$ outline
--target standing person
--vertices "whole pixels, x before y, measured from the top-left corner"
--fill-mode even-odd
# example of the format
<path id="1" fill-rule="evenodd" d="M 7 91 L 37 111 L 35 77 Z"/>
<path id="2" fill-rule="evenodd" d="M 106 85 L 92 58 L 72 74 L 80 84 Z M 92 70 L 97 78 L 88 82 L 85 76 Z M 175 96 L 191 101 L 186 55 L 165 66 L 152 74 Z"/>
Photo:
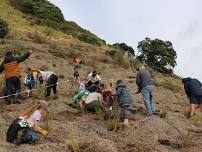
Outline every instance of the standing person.
<path id="1" fill-rule="evenodd" d="M 74 78 L 72 86 L 73 86 L 75 82 L 80 82 L 80 77 L 79 79 L 81 66 L 78 64 L 76 64 L 73 69 L 74 73 Z"/>
<path id="2" fill-rule="evenodd" d="M 183 84 L 184 84 L 184 88 L 185 92 L 188 97 L 190 101 L 190 109 L 189 113 L 188 118 L 193 118 L 191 117 L 195 114 L 196 108 L 196 107 L 200 106 L 200 107 L 202 111 L 202 85 L 200 81 L 196 79 L 193 79 L 189 77 L 181 79 Z"/>
<path id="3" fill-rule="evenodd" d="M 54 94 L 55 94 L 55 98 L 57 98 L 57 88 L 58 76 L 54 73 L 51 71 L 39 71 L 40 75 L 39 78 L 39 82 L 42 83 L 45 81 L 46 90 L 46 94 L 45 96 L 46 98 L 50 96 L 51 92 L 51 88 L 52 89 Z"/>
<path id="4" fill-rule="evenodd" d="M 133 101 L 133 99 L 127 87 L 122 80 L 117 80 L 116 85 L 116 94 L 118 103 L 121 109 L 121 115 L 120 117 L 122 122 L 123 120 L 123 125 L 124 127 L 128 127 L 129 124 L 128 119 L 130 113 L 131 105 Z"/>
<path id="5" fill-rule="evenodd" d="M 4 70 L 5 71 L 6 83 L 6 95 L 8 96 L 7 99 L 7 104 L 11 104 L 12 92 L 13 89 L 15 89 L 15 91 L 14 93 L 16 94 L 14 99 L 14 103 L 21 103 L 19 99 L 20 97 L 21 85 L 20 80 L 21 70 L 20 72 L 20 67 L 19 63 L 25 60 L 29 57 L 32 52 L 33 51 L 29 51 L 23 55 L 17 57 L 13 55 L 13 51 L 8 51 L 5 56 L 4 60 L 0 66 L 0 72 L 1 74 Z"/>
<path id="6" fill-rule="evenodd" d="M 15 119 L 9 127 L 7 133 L 7 141 L 11 143 L 22 144 L 28 143 L 32 144 L 37 142 L 39 139 L 37 132 L 38 133 L 44 136 L 48 136 L 48 132 L 40 127 L 40 123 L 41 119 L 45 117 L 47 113 L 48 109 L 48 103 L 44 100 L 40 100 L 38 103 L 36 108 L 32 108 L 31 110 L 27 112 L 22 116 L 19 117 Z M 17 137 L 18 137 L 18 132 L 23 129 L 23 133 L 19 140 Z"/>
<path id="7" fill-rule="evenodd" d="M 154 105 L 153 100 L 153 94 L 152 96 L 153 90 L 153 81 L 150 73 L 147 70 L 146 71 L 144 66 L 140 66 L 142 67 L 139 67 L 139 72 L 137 73 L 136 82 L 136 83 L 138 87 L 139 92 L 141 92 L 142 93 L 145 107 L 146 107 L 147 113 L 149 116 L 155 114 L 156 114 Z"/>

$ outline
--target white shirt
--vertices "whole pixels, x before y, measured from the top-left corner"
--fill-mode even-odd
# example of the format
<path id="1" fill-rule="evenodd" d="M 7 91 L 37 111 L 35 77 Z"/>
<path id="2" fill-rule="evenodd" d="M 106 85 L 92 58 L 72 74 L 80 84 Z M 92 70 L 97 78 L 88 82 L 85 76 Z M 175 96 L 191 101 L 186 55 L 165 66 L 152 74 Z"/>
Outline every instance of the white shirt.
<path id="1" fill-rule="evenodd" d="M 44 81 L 48 81 L 48 79 L 52 74 L 56 74 L 51 71 L 40 71 L 42 77 Z"/>
<path id="2" fill-rule="evenodd" d="M 86 78 L 89 80 L 93 83 L 98 82 L 96 81 L 101 81 L 101 79 L 99 75 L 97 73 L 95 77 L 92 76 L 93 73 L 89 73 L 88 77 Z"/>
<path id="3" fill-rule="evenodd" d="M 27 119 L 26 120 L 27 122 L 29 127 L 32 128 L 33 128 L 33 127 L 35 123 L 35 121 L 40 121 L 41 119 L 41 112 L 40 114 L 39 110 L 37 110 Z"/>
<path id="4" fill-rule="evenodd" d="M 85 103 L 87 104 L 92 102 L 93 101 L 100 101 L 101 103 L 102 99 L 102 95 L 100 93 L 94 92 L 92 93 L 90 93 L 87 97 Z"/>

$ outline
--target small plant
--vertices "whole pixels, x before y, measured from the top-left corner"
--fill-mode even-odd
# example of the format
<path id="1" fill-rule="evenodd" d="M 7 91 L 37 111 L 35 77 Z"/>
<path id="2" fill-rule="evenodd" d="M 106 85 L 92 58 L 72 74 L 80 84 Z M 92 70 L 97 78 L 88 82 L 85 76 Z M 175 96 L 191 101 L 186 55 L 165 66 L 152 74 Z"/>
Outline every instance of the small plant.
<path id="1" fill-rule="evenodd" d="M 62 74 L 60 74 L 59 77 L 60 79 L 64 79 L 66 77 Z"/>
<path id="2" fill-rule="evenodd" d="M 56 104 L 53 99 L 50 105 L 50 111 L 47 115 L 45 121 L 45 128 L 47 131 L 51 131 L 50 130 L 52 123 L 53 120 L 56 112 L 57 111 L 56 106 Z"/>
<path id="3" fill-rule="evenodd" d="M 75 130 L 75 126 L 73 126 L 73 125 L 69 123 L 66 128 L 67 130 L 68 136 L 70 141 L 70 145 L 73 151 L 74 152 L 79 152 L 80 150 L 79 140 L 77 134 L 78 134 L 76 128 Z"/>
<path id="4" fill-rule="evenodd" d="M 0 38 L 4 39 L 3 38 L 8 34 L 8 30 L 9 31 L 7 22 L 1 18 L 0 19 Z"/>
<path id="5" fill-rule="evenodd" d="M 119 120 L 116 116 L 114 117 L 112 117 L 108 120 L 107 127 L 108 130 L 111 131 L 115 130 L 118 124 Z"/>
<path id="6" fill-rule="evenodd" d="M 163 118 L 167 118 L 168 116 L 168 111 L 171 109 L 170 106 L 166 105 L 164 106 L 160 109 L 160 117 Z"/>

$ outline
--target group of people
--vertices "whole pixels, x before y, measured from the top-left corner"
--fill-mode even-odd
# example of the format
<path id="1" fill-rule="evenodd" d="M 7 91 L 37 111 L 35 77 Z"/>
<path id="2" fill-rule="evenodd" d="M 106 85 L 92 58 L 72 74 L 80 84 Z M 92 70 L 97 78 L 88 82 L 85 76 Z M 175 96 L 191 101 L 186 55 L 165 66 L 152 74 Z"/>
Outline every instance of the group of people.
<path id="1" fill-rule="evenodd" d="M 113 91 L 112 85 L 108 86 L 109 85 L 104 84 L 101 78 L 96 71 L 90 72 L 86 78 L 82 82 L 79 77 L 81 66 L 81 62 L 77 60 L 74 69 L 74 78 L 73 83 L 80 83 L 79 91 L 74 93 L 71 103 L 68 105 L 73 108 L 77 108 L 80 113 L 86 110 L 94 113 L 100 110 L 104 112 L 107 110 L 113 110 L 115 101 L 117 101 L 120 108 L 121 109 L 120 118 L 124 127 L 127 127 L 129 124 L 128 120 L 132 109 L 132 105 L 134 100 L 127 86 L 123 80 L 117 80 L 115 89 Z M 26 143 L 34 143 L 39 140 L 38 133 L 44 136 L 48 136 L 48 132 L 40 127 L 40 121 L 46 114 L 48 110 L 49 103 L 44 100 L 40 100 L 35 107 L 21 116 L 15 119 L 9 127 L 7 134 L 7 141 L 13 143 L 21 144 Z M 14 99 L 13 103 L 20 103 L 20 93 L 21 89 L 20 76 L 20 67 L 19 63 L 27 59 L 32 53 L 32 51 L 28 51 L 28 52 L 21 56 L 16 57 L 12 51 L 8 51 L 0 67 L 0 74 L 5 70 L 6 86 L 6 93 L 7 97 L 6 102 L 7 104 L 11 104 L 12 98 L 14 95 Z M 151 74 L 146 70 L 144 66 L 140 66 L 137 70 L 136 83 L 138 87 L 137 93 L 142 93 L 144 103 L 148 116 L 157 114 L 157 110 L 155 108 L 153 98 L 153 80 Z M 27 76 L 24 82 L 27 86 L 29 90 L 38 87 L 37 82 L 41 83 L 45 82 L 46 93 L 45 98 L 49 97 L 52 89 L 54 94 L 57 96 L 57 88 L 58 76 L 54 72 L 48 71 L 44 71 L 27 68 Z M 192 117 L 195 113 L 197 107 L 200 106 L 202 110 L 202 84 L 196 79 L 188 78 L 181 79 L 184 85 L 185 91 L 190 100 L 190 108 L 189 117 Z M 18 134 L 22 130 L 22 134 L 19 141 L 16 141 Z"/>
<path id="2" fill-rule="evenodd" d="M 20 82 L 21 73 L 20 62 L 22 62 L 28 58 L 31 55 L 32 51 L 27 51 L 24 55 L 20 56 L 15 56 L 12 51 L 8 51 L 1 65 L 0 66 L 0 72 L 1 74 L 4 70 L 5 71 L 6 85 L 5 90 L 5 94 L 6 104 L 16 103 L 20 104 L 21 103 L 20 99 L 21 89 L 21 80 Z M 37 87 L 37 82 L 41 83 L 45 82 L 46 94 L 45 96 L 46 98 L 50 96 L 51 90 L 52 89 L 56 97 L 57 95 L 57 88 L 56 90 L 57 85 L 58 77 L 55 73 L 51 71 L 33 70 L 31 68 L 27 68 L 27 72 L 26 70 L 27 75 L 24 82 L 25 84 L 28 88 L 28 94 L 32 89 Z"/>

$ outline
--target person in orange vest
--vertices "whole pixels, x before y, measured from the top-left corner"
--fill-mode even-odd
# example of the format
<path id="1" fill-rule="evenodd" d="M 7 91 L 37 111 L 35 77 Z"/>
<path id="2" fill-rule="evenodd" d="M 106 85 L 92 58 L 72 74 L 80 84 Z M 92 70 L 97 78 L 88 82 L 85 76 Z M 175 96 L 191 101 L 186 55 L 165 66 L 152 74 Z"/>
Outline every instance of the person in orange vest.
<path id="1" fill-rule="evenodd" d="M 13 55 L 13 51 L 8 51 L 5 56 L 4 60 L 0 66 L 0 72 L 1 74 L 4 70 L 5 71 L 6 85 L 6 95 L 8 96 L 7 99 L 7 104 L 11 104 L 12 92 L 13 88 L 15 91 L 14 93 L 16 94 L 15 96 L 14 103 L 19 103 L 20 105 L 19 96 L 21 90 L 20 75 L 21 75 L 20 68 L 21 70 L 19 63 L 23 61 L 29 57 L 32 52 L 33 51 L 28 51 L 28 52 L 21 56 L 15 56 Z"/>

